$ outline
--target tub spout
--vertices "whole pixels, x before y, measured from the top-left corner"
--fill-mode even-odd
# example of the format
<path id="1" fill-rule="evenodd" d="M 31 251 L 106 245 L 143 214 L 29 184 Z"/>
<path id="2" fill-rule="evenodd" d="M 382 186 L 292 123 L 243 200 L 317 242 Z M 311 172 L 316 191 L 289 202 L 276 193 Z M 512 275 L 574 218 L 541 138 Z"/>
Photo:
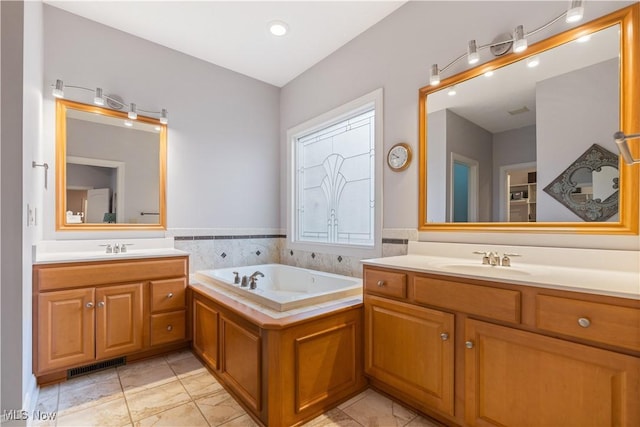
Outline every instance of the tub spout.
<path id="1" fill-rule="evenodd" d="M 264 277 L 264 274 L 262 272 L 258 271 L 254 272 L 250 277 L 249 275 L 250 280 L 251 278 L 255 278 L 257 276 Z"/>

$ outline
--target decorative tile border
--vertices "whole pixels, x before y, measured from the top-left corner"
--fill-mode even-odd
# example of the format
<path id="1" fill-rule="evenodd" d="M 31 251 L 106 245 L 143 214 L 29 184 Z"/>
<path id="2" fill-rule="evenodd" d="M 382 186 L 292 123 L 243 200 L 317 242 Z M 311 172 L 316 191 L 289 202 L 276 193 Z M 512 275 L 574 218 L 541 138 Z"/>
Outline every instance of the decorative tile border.
<path id="1" fill-rule="evenodd" d="M 382 238 L 382 243 L 385 244 L 402 244 L 407 245 L 409 241 L 408 239 L 388 238 Z"/>
<path id="2" fill-rule="evenodd" d="M 276 234 L 264 234 L 260 235 L 222 235 L 200 236 L 201 235 L 193 236 L 175 236 L 173 240 L 183 240 L 187 241 L 192 240 L 229 240 L 252 239 L 275 238 L 286 238 L 286 235 Z"/>

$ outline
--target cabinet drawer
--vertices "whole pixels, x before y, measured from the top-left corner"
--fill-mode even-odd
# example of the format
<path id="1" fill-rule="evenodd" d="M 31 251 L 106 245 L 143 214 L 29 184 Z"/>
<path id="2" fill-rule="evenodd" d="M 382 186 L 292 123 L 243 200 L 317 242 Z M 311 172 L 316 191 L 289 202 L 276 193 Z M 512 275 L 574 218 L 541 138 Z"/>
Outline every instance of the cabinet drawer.
<path id="1" fill-rule="evenodd" d="M 619 306 L 603 303 L 598 303 L 545 295 L 536 295 L 536 324 L 538 328 L 553 332 L 635 350 L 640 350 L 640 309 Z"/>
<path id="2" fill-rule="evenodd" d="M 413 281 L 413 294 L 416 302 L 444 308 L 450 310 L 463 312 L 509 322 L 519 323 L 521 314 L 521 295 L 519 291 L 503 289 L 424 277 L 415 277 Z"/>
<path id="3" fill-rule="evenodd" d="M 384 271 L 379 270 L 365 269 L 364 276 L 364 287 L 367 292 L 400 298 L 406 298 L 406 286 L 407 278 L 406 274 L 398 272 Z"/>
<path id="4" fill-rule="evenodd" d="M 186 283 L 186 278 L 181 278 L 158 281 L 153 281 L 151 284 L 151 311 L 153 312 L 171 310 L 176 310 L 184 308 L 186 303 L 185 297 Z"/>
<path id="5" fill-rule="evenodd" d="M 156 345 L 185 339 L 185 310 L 180 311 L 158 314 L 151 315 L 151 345 Z"/>

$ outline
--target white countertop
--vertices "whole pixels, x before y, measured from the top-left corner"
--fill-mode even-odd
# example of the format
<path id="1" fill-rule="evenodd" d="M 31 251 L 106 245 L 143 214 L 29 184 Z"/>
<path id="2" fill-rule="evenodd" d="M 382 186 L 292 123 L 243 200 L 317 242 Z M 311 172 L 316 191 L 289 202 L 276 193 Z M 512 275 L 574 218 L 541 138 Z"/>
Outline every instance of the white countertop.
<path id="1" fill-rule="evenodd" d="M 417 272 L 441 274 L 457 277 L 487 280 L 498 282 L 580 292 L 635 299 L 640 299 L 640 273 L 629 269 L 621 271 L 615 270 L 594 269 L 587 267 L 569 267 L 519 263 L 517 258 L 512 258 L 512 267 L 501 267 L 483 266 L 480 259 L 457 258 L 417 254 L 362 260 L 363 264 L 373 266 L 401 269 Z"/>
<path id="2" fill-rule="evenodd" d="M 175 248 L 173 238 L 159 238 L 153 239 L 84 240 L 54 241 L 41 241 L 35 247 L 33 264 L 100 261 L 162 257 L 183 256 L 189 255 L 189 253 Z M 106 248 L 108 244 L 112 246 L 125 244 L 127 248 L 126 253 L 106 253 Z"/>

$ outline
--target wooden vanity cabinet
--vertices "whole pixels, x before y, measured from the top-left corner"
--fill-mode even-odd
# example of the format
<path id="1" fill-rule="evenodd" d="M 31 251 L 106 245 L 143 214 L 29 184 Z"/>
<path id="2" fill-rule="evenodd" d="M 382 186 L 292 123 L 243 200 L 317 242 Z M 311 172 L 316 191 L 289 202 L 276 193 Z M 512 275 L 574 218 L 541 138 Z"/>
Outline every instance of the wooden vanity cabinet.
<path id="1" fill-rule="evenodd" d="M 155 348 L 162 350 L 162 345 L 186 343 L 186 297 L 187 257 L 172 257 L 168 258 L 33 265 L 33 334 L 33 369 L 39 383 L 55 381 L 66 378 L 68 370 L 123 356 L 136 356 Z M 158 304 L 154 287 L 158 283 L 161 290 L 165 284 L 173 287 L 176 297 L 168 306 Z M 156 320 L 155 316 L 171 322 L 171 331 L 167 332 L 164 324 Z M 161 332 L 156 332 L 155 324 L 161 325 Z"/>
<path id="2" fill-rule="evenodd" d="M 411 406 L 450 425 L 523 427 L 554 426 L 640 426 L 640 301 L 636 300 L 565 291 L 368 266 L 364 267 L 365 311 L 365 371 L 372 385 Z M 407 289 L 397 293 L 397 284 L 388 287 L 395 290 L 387 295 L 378 282 L 383 275 L 402 278 Z M 452 387 L 434 388 L 436 378 Z M 447 332 L 449 341 L 438 342 L 437 335 Z M 427 322 L 434 322 L 432 328 L 427 327 Z"/>

